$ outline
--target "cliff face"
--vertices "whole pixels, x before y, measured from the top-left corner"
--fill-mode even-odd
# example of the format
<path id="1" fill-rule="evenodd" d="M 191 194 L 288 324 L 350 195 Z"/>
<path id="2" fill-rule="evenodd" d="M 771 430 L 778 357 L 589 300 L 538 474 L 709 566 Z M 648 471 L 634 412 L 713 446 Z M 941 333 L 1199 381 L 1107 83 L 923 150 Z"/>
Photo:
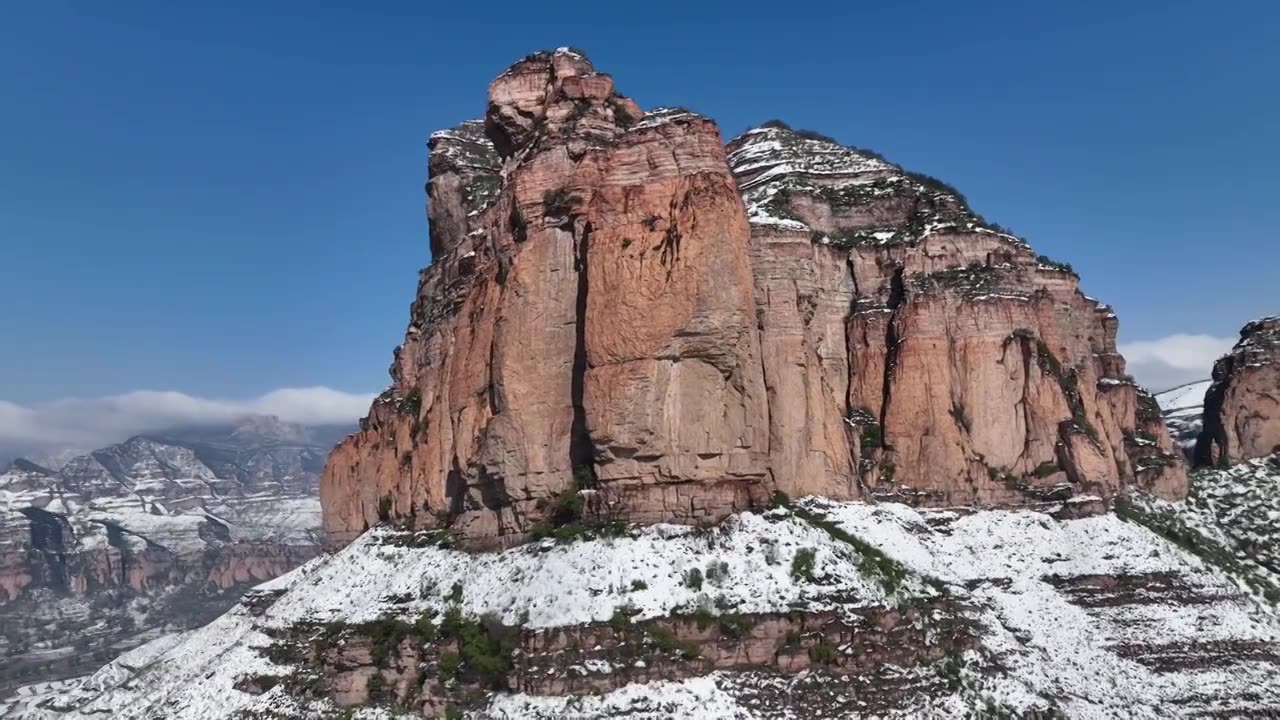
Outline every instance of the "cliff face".
<path id="1" fill-rule="evenodd" d="M 1241 338 L 1230 353 L 1215 362 L 1212 384 L 1205 394 L 1203 427 L 1195 448 L 1196 465 L 1232 465 L 1280 451 L 1280 317 L 1268 317 L 1248 323 L 1241 329 Z"/>
<path id="2" fill-rule="evenodd" d="M 549 524 L 594 520 L 705 522 L 756 504 L 775 490 L 840 498 L 894 498 L 925 504 L 1025 505 L 1088 494 L 1108 500 L 1128 482 L 1170 498 L 1185 494 L 1185 474 L 1151 397 L 1131 382 L 1115 349 L 1116 318 L 1107 307 L 1082 295 L 1070 269 L 1038 257 L 1025 243 L 980 220 L 951 188 L 862 152 L 776 126 L 753 130 L 724 147 L 712 121 L 678 108 L 643 112 L 576 51 L 531 55 L 491 83 L 487 117 L 432 136 L 428 191 L 433 263 L 422 275 L 408 331 L 391 367 L 392 385 L 375 403 L 360 430 L 331 455 L 321 486 L 327 537 L 339 545 L 383 519 L 423 528 L 446 525 L 480 544 L 509 544 Z"/>
<path id="3" fill-rule="evenodd" d="M 767 443 L 764 395 L 752 309 L 747 223 L 715 123 L 692 113 L 672 110 L 644 114 L 576 52 L 559 51 L 530 56 L 493 81 L 485 124 L 472 122 L 432 137 L 429 192 L 434 263 L 423 275 L 408 332 L 392 367 L 393 385 L 375 404 L 361 431 L 335 450 L 321 484 L 326 529 L 333 540 L 346 541 L 383 517 L 411 518 L 419 526 L 448 523 L 467 537 L 485 541 L 515 539 L 557 512 L 558 499 L 590 487 L 589 515 L 638 521 L 715 519 L 764 497 Z"/>
<path id="4" fill-rule="evenodd" d="M 1071 267 L 1040 257 L 1024 242 L 975 215 L 956 191 L 937 180 L 906 171 L 869 152 L 843 147 L 823 137 L 778 125 L 751 130 L 729 144 L 729 159 L 749 207 L 756 294 L 769 395 L 772 465 L 777 485 L 791 494 L 888 498 L 933 505 L 1013 506 L 1090 494 L 1109 499 L 1130 483 L 1170 498 L 1185 494 L 1186 476 L 1152 398 L 1124 374 L 1124 360 L 1115 350 L 1116 317 L 1107 306 L 1083 295 Z"/>

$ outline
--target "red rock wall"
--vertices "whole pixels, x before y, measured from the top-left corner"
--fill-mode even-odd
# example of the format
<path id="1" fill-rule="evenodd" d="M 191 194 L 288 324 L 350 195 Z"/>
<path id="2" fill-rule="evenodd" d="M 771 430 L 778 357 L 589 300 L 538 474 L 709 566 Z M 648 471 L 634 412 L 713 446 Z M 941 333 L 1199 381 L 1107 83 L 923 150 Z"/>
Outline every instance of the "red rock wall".
<path id="1" fill-rule="evenodd" d="M 393 387 L 377 401 L 361 431 L 335 450 L 320 486 L 330 539 L 343 542 L 384 517 L 406 518 L 422 527 L 445 522 L 476 542 L 514 542 L 547 516 L 559 496 L 589 485 L 599 490 L 592 502 L 593 513 L 637 521 L 715 519 L 764 497 L 768 438 L 748 253 L 749 230 L 715 123 L 687 112 L 644 114 L 574 52 L 533 55 L 493 81 L 484 131 L 501 155 L 486 155 L 474 124 L 433 139 L 430 210 L 436 259 L 423 276 L 411 326 L 392 368 Z M 497 193 L 475 203 L 476 188 L 497 182 Z"/>
<path id="2" fill-rule="evenodd" d="M 433 264 L 423 273 L 405 342 L 396 352 L 391 388 L 376 401 L 360 431 L 335 449 L 321 483 L 325 530 L 336 545 L 385 519 L 427 528 L 446 524 L 478 544 L 512 544 L 555 513 L 560 500 L 582 489 L 588 515 L 639 522 L 712 520 L 761 502 L 774 490 L 839 498 L 882 497 L 933 504 L 1025 505 L 1091 493 L 1110 499 L 1130 482 L 1171 498 L 1185 493 L 1185 473 L 1150 399 L 1124 375 L 1110 310 L 1080 293 L 1074 273 L 1042 262 L 1026 244 L 981 221 L 952 190 L 868 155 L 775 129 L 754 131 L 724 147 L 714 122 L 681 109 L 643 113 L 579 54 L 561 51 L 530 56 L 491 83 L 487 118 L 432 137 L 429 187 Z"/>
<path id="3" fill-rule="evenodd" d="M 1241 339 L 1229 354 L 1218 360 L 1213 371 L 1213 383 L 1206 393 L 1203 431 L 1196 442 L 1195 457 L 1197 465 L 1234 464 L 1280 452 L 1280 317 L 1271 317 L 1249 323 L 1241 331 Z"/>

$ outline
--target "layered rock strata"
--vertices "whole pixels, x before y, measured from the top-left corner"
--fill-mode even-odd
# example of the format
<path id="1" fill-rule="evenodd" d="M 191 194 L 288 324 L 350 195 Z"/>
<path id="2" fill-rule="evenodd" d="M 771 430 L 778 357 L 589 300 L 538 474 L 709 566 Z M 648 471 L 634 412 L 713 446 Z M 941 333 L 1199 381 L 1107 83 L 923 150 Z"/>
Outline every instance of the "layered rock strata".
<path id="1" fill-rule="evenodd" d="M 20 460 L 0 473 L 0 657 L 0 697 L 14 684 L 39 679 L 47 681 L 83 672 L 163 632 L 199 626 L 229 608 L 246 587 L 279 576 L 318 553 L 319 504 L 315 496 L 317 461 L 327 449 L 325 437 L 313 437 L 310 430 L 261 418 L 234 427 L 175 430 L 165 442 L 142 436 L 74 458 L 57 471 Z"/>
<path id="2" fill-rule="evenodd" d="M 1185 494 L 1186 476 L 1152 397 L 1127 376 L 1115 343 L 1117 319 L 1109 307 L 1083 295 L 1071 266 L 1037 255 L 1026 243 L 975 214 L 957 191 L 938 180 L 895 167 L 873 152 L 840 146 L 830 139 L 775 123 L 748 132 L 729 143 L 729 160 L 748 204 L 757 305 L 769 401 L 771 465 L 777 486 L 790 493 L 845 497 L 886 497 L 932 505 L 1012 506 L 1088 493 L 1110 499 L 1129 483 L 1170 498 Z"/>
<path id="3" fill-rule="evenodd" d="M 1269 317 L 1250 322 L 1242 328 L 1239 340 L 1231 352 L 1218 360 L 1214 366 L 1212 383 L 1205 394 L 1203 426 L 1195 447 L 1196 465 L 1232 465 L 1280 452 L 1280 317 Z"/>
<path id="4" fill-rule="evenodd" d="M 975 215 L 956 191 L 931 178 L 906 171 L 873 154 L 776 124 L 750 131 L 724 147 L 712 121 L 679 108 L 643 112 L 574 50 L 526 57 L 491 84 L 487 117 L 432 136 L 428 190 L 433 264 L 423 272 L 405 341 L 396 351 L 390 388 L 375 402 L 360 431 L 332 454 L 321 488 L 329 540 L 340 545 L 381 520 L 421 527 L 449 526 L 478 544 L 510 544 L 552 526 L 591 520 L 710 522 L 779 492 L 845 498 L 892 498 L 925 505 L 1020 506 L 1091 494 L 1108 501 L 1129 484 L 1172 499 L 1185 494 L 1186 476 L 1153 399 L 1127 376 L 1115 345 L 1117 319 L 1108 307 L 1083 295 L 1071 267 L 1036 255 L 1026 243 Z"/>

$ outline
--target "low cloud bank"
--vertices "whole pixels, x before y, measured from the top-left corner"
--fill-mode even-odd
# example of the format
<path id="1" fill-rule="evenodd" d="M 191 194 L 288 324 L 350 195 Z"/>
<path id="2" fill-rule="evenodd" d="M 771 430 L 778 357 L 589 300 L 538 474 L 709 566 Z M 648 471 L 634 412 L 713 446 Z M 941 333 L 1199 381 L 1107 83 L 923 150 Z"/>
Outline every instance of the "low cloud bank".
<path id="1" fill-rule="evenodd" d="M 285 421 L 312 425 L 353 423 L 366 413 L 374 394 L 348 393 L 324 387 L 278 389 L 256 398 L 241 401 L 200 398 L 179 392 L 142 390 L 114 396 L 91 398 L 68 398 L 28 407 L 0 399 L 0 443 L 11 445 L 44 445 L 63 444 L 93 448 L 117 442 L 133 435 L 181 426 L 208 425 L 231 422 L 249 415 L 274 415 Z"/>
<path id="2" fill-rule="evenodd" d="M 1118 350 L 1126 358 L 1128 370 L 1140 383 L 1157 392 L 1186 383 L 1210 378 L 1214 361 L 1232 348 L 1237 338 L 1216 337 L 1208 335 L 1174 334 L 1163 338 L 1119 344 Z"/>

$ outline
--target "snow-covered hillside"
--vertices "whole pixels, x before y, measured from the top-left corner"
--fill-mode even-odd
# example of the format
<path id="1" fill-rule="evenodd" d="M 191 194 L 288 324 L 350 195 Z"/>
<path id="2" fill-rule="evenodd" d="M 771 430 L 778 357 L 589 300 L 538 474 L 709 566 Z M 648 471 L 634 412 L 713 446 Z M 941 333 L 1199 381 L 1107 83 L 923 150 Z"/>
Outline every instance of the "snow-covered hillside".
<path id="1" fill-rule="evenodd" d="M 471 554 L 435 545 L 440 537 L 375 528 L 347 547 L 257 588 L 241 605 L 208 626 L 123 657 L 73 688 L 29 695 L 5 717 L 213 718 L 339 716 L 327 696 L 353 698 L 352 677 L 372 686 L 376 671 L 335 665 L 335 675 L 310 684 L 314 698 L 290 692 L 285 685 L 318 669 L 297 665 L 280 643 L 301 633 L 312 646 L 344 627 L 324 658 L 376 664 L 379 651 L 362 650 L 360 635 L 395 619 L 407 624 L 450 614 L 520 626 L 526 638 L 513 674 L 538 664 L 529 654 L 531 636 L 660 621 L 669 617 L 754 618 L 741 652 L 766 639 L 769 623 L 824 614 L 855 619 L 878 607 L 900 614 L 931 606 L 915 621 L 929 638 L 953 621 L 976 631 L 976 643 L 930 663 L 858 665 L 860 634 L 875 634 L 874 623 L 829 650 L 847 663 L 788 672 L 767 663 L 735 662 L 731 669 L 669 671 L 651 682 L 611 684 L 608 677 L 625 671 L 616 662 L 590 661 L 559 670 L 595 684 L 591 692 L 489 691 L 447 711 L 479 718 L 638 717 L 977 717 L 978 710 L 996 716 L 1157 717 L 1280 712 L 1280 622 L 1273 607 L 1231 574 L 1136 522 L 1111 514 L 1068 520 L 1033 511 L 924 512 L 901 505 L 844 503 L 809 498 L 789 508 L 741 514 L 710 530 L 656 525 L 617 536 L 560 543 L 550 540 L 493 554 Z M 342 717 L 392 717 L 385 709 L 356 711 Z M 696 652 L 718 652 L 705 642 Z M 411 646 L 406 638 L 392 654 Z"/>
<path id="2" fill-rule="evenodd" d="M 1170 433 L 1183 448 L 1188 450 L 1193 446 L 1202 426 L 1203 406 L 1206 393 L 1213 380 L 1202 380 L 1173 388 L 1155 395 Z"/>
<path id="3" fill-rule="evenodd" d="M 286 571 L 317 554 L 320 511 L 315 482 L 328 446 L 315 444 L 323 433 L 269 418 L 254 418 L 228 427 L 173 429 L 166 438 L 140 437 L 73 458 L 56 471 L 20 458 L 0 473 L 0 654 L 7 659 L 0 667 L 0 698 L 15 684 L 37 678 L 48 681 L 91 670 L 119 653 L 165 632 L 205 623 L 233 604 L 240 590 Z"/>

